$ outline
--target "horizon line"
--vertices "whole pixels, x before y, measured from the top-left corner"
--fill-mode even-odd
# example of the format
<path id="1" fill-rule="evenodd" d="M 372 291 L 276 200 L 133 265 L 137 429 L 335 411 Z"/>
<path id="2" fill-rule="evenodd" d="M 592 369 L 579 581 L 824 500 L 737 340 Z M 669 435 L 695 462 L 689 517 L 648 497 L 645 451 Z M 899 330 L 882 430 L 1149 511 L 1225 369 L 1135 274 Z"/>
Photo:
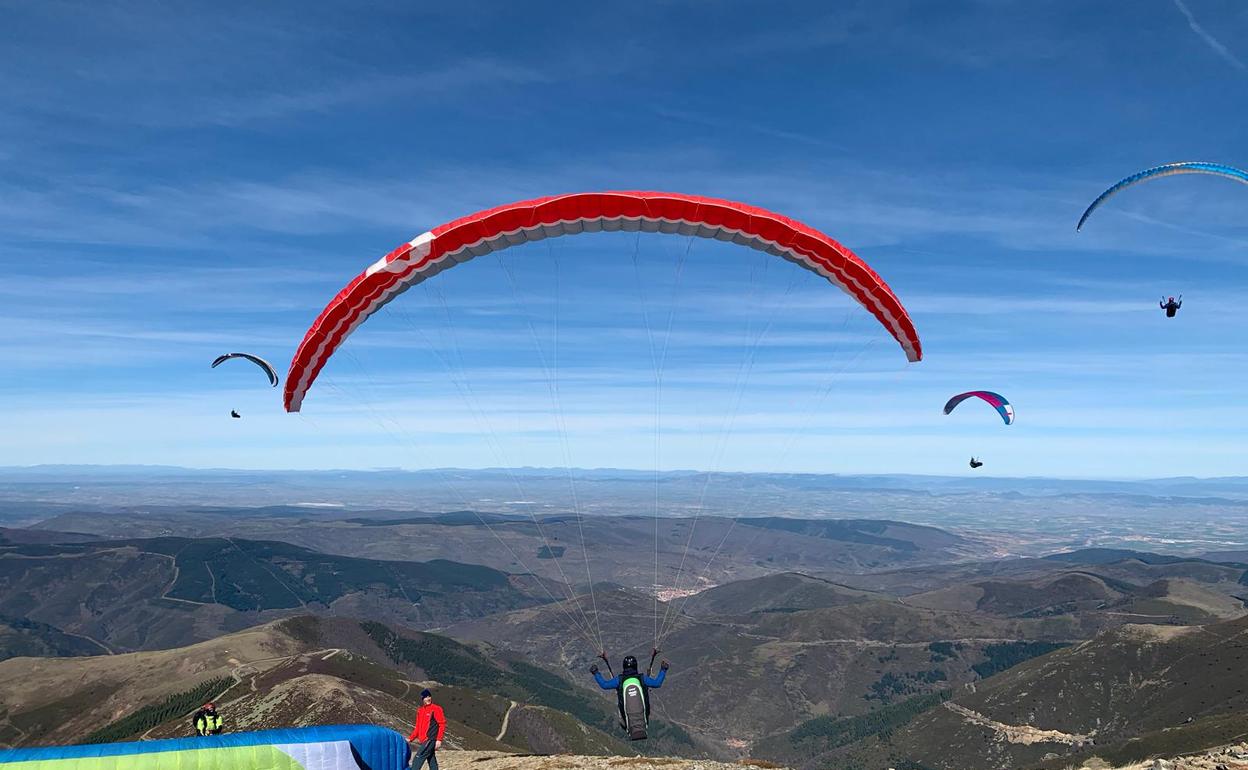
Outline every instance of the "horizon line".
<path id="1" fill-rule="evenodd" d="M 969 476 L 905 472 L 847 473 L 829 473 L 798 471 L 771 471 L 705 470 L 685 468 L 663 469 L 604 466 L 593 467 L 571 466 L 484 466 L 475 468 L 455 466 L 420 468 L 407 468 L 399 466 L 384 466 L 368 468 L 329 468 L 307 469 L 283 468 L 233 468 L 217 466 L 198 467 L 174 465 L 124 463 L 116 464 L 91 463 L 44 464 L 0 466 L 0 473 L 22 471 L 92 469 L 171 470 L 202 473 L 222 472 L 245 473 L 321 474 L 326 473 L 402 473 L 491 472 L 540 471 L 563 474 L 573 471 L 586 472 L 624 472 L 632 474 L 737 476 L 781 476 L 855 479 L 908 477 L 913 478 L 968 481 L 984 480 L 1007 481 L 1051 481 L 1137 483 L 1174 481 L 1207 481 L 1248 480 L 1248 476 L 1222 476 L 1200 477 L 1196 476 L 1142 477 L 1010 476 L 981 475 Z"/>

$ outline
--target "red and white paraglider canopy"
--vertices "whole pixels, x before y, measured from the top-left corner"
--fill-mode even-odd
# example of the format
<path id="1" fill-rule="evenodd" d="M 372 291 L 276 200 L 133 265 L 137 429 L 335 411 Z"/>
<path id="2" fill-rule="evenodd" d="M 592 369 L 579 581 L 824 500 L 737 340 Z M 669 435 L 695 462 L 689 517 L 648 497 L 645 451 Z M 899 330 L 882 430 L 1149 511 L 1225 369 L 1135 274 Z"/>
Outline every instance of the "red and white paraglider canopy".
<path id="1" fill-rule="evenodd" d="M 728 200 L 664 192 L 626 191 L 570 194 L 514 203 L 479 212 L 436 227 L 389 253 L 361 273 L 334 297 L 308 330 L 291 363 L 284 389 L 284 407 L 295 413 L 324 365 L 346 338 L 373 313 L 407 289 L 455 265 L 498 250 L 551 237 L 601 231 L 643 231 L 703 237 L 732 242 L 782 257 L 816 273 L 842 289 L 873 314 L 900 344 L 910 362 L 922 359 L 921 343 L 909 314 L 887 284 L 857 255 L 822 232 L 771 211 Z"/>

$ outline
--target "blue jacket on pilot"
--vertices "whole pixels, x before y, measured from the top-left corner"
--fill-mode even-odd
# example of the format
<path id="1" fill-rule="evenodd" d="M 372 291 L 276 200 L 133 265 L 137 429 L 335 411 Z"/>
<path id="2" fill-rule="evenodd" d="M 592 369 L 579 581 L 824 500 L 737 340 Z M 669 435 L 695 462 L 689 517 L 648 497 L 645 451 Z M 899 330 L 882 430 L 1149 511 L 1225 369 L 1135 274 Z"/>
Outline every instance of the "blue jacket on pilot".
<path id="1" fill-rule="evenodd" d="M 640 679 L 646 688 L 660 688 L 665 679 L 668 667 L 661 667 L 660 673 L 656 678 L 646 674 L 641 674 L 634 668 L 631 672 L 627 669 L 607 680 L 598 670 L 593 671 L 597 683 L 603 690 L 614 690 L 619 688 L 623 680 L 631 676 L 635 676 Z"/>

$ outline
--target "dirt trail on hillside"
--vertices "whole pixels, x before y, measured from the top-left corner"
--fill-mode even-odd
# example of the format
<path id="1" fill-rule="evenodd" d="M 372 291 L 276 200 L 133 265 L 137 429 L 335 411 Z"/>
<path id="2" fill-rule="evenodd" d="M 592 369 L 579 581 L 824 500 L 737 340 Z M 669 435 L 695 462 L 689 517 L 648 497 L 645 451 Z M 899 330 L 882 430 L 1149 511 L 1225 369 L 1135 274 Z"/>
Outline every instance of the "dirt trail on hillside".
<path id="1" fill-rule="evenodd" d="M 993 720 L 983 715 L 952 702 L 945 702 L 942 706 L 960 715 L 969 722 L 993 730 L 999 739 L 1003 739 L 1011 743 L 1026 744 L 1049 742 L 1062 743 L 1078 747 L 1090 742 L 1092 735 L 1070 734 L 1055 730 L 1045 730 L 1026 725 L 1010 725 Z"/>
<path id="2" fill-rule="evenodd" d="M 508 728 L 511 715 L 518 705 L 517 701 L 511 700 L 508 709 L 504 715 L 501 725 L 501 728 L 495 740 L 502 742 L 506 734 Z"/>

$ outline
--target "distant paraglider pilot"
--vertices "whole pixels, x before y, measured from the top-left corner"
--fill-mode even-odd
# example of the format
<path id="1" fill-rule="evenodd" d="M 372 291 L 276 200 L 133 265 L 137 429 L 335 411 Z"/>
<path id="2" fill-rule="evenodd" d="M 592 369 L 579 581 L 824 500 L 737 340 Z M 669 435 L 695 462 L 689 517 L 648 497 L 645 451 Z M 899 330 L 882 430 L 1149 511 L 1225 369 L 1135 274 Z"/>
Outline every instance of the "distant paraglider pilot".
<path id="1" fill-rule="evenodd" d="M 231 410 L 230 414 L 232 418 L 237 419 L 241 418 L 241 415 L 235 410 Z"/>
<path id="2" fill-rule="evenodd" d="M 202 737 L 221 734 L 223 729 L 223 720 L 217 712 L 214 703 L 208 702 L 194 714 L 193 722 L 197 735 Z"/>
<path id="3" fill-rule="evenodd" d="M 412 757 L 411 766 L 414 770 L 420 770 L 426 761 L 431 770 L 438 770 L 438 763 L 436 757 L 436 750 L 441 748 L 446 726 L 443 709 L 438 705 L 434 704 L 431 691 L 426 689 L 421 692 L 421 704 L 417 710 L 414 727 L 408 738 L 409 743 L 415 740 L 419 741 L 419 748 Z"/>
<path id="4" fill-rule="evenodd" d="M 974 457 L 971 457 L 969 464 L 972 469 L 976 469 L 982 466 L 983 462 L 978 460 Z"/>
<path id="5" fill-rule="evenodd" d="M 630 740 L 643 740 L 647 738 L 648 721 L 650 712 L 649 689 L 662 687 L 670 664 L 665 660 L 660 663 L 660 674 L 653 678 L 648 672 L 644 675 L 639 672 L 637 660 L 633 655 L 623 657 L 621 674 L 608 679 L 604 678 L 595 664 L 590 669 L 600 687 L 605 690 L 616 690 L 621 727 L 628 733 Z M 601 657 L 606 662 L 605 652 Z M 654 663 L 652 654 L 651 667 Z"/>
<path id="6" fill-rule="evenodd" d="M 1173 296 L 1166 299 L 1159 303 L 1161 309 L 1165 310 L 1167 318 L 1174 318 L 1182 305 L 1182 295 L 1180 295 L 1177 301 Z"/>

